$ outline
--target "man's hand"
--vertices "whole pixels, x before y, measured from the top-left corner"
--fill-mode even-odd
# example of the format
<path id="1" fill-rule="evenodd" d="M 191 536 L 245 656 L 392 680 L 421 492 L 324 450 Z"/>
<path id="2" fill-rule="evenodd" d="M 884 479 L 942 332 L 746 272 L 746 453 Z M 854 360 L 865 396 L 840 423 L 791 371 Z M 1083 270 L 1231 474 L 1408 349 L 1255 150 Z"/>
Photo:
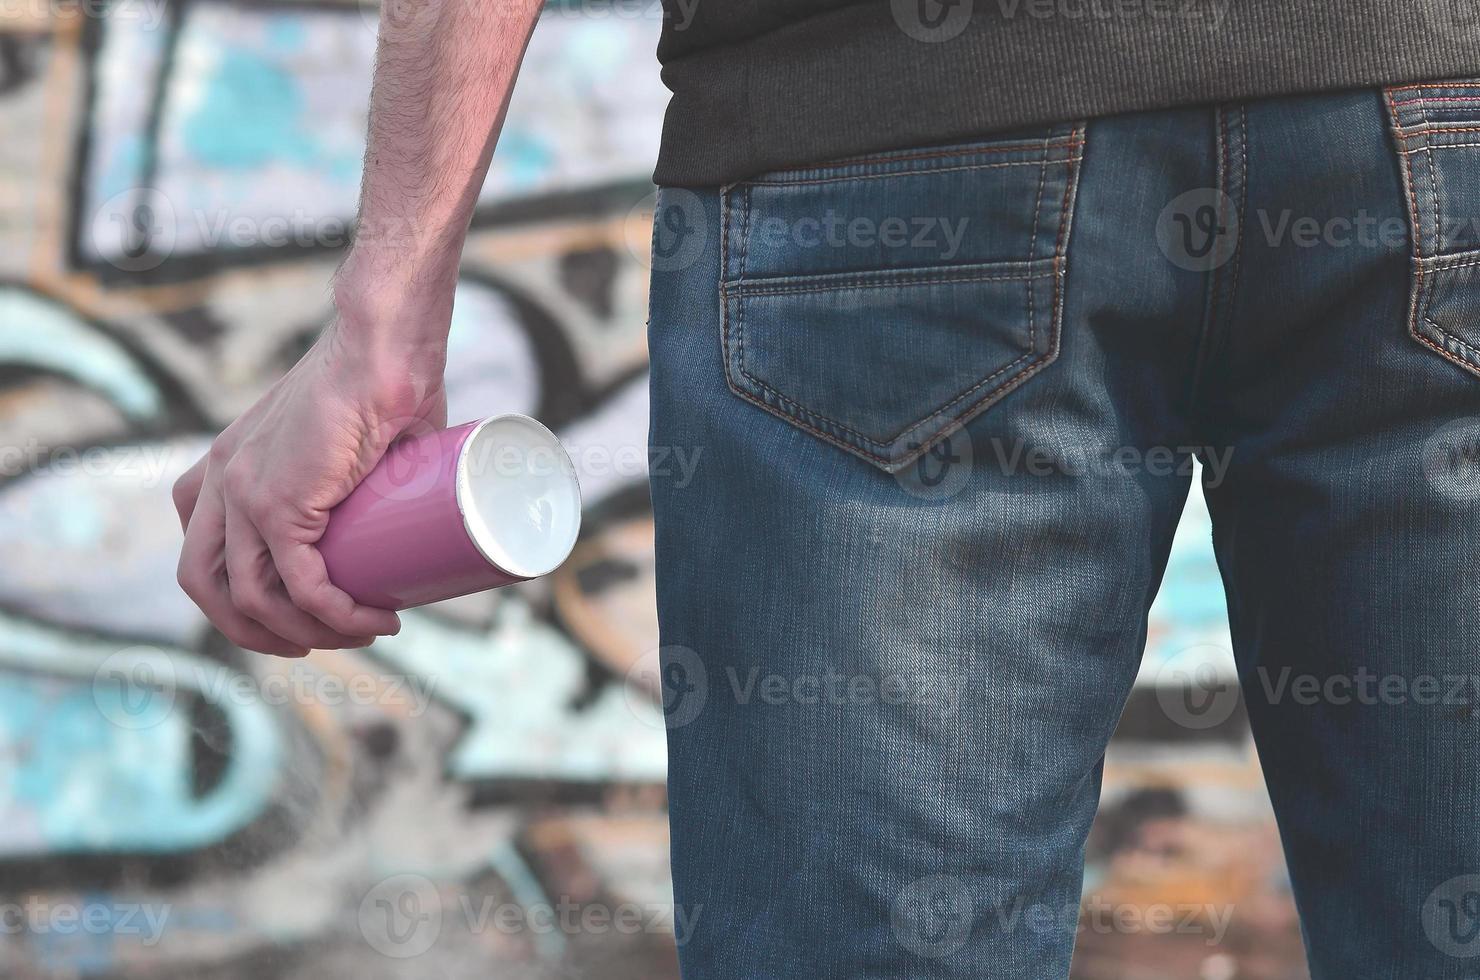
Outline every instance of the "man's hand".
<path id="1" fill-rule="evenodd" d="M 308 650 L 366 646 L 376 636 L 398 632 L 400 620 L 393 612 L 360 605 L 330 582 L 316 544 L 326 526 L 329 510 L 349 493 L 381 457 L 392 440 L 413 425 L 445 426 L 441 353 L 429 351 L 418 367 L 405 355 L 374 364 L 365 346 L 347 343 L 342 323 L 330 329 L 297 365 L 258 402 L 220 434 L 207 455 L 175 483 L 174 498 L 185 536 L 177 575 L 182 588 L 232 642 L 244 648 L 286 656 L 303 656 Z"/>
<path id="2" fill-rule="evenodd" d="M 392 440 L 413 425 L 445 426 L 443 367 L 461 249 L 541 0 L 384 0 L 356 241 L 335 284 L 337 320 L 310 352 L 253 407 L 221 434 L 207 456 L 178 481 L 173 494 L 185 533 L 178 582 L 218 628 L 237 645 L 267 653 L 301 657 L 309 649 L 360 646 L 400 628 L 394 613 L 361 605 L 330 583 L 316 547 L 331 508 L 342 500 L 378 461 Z"/>

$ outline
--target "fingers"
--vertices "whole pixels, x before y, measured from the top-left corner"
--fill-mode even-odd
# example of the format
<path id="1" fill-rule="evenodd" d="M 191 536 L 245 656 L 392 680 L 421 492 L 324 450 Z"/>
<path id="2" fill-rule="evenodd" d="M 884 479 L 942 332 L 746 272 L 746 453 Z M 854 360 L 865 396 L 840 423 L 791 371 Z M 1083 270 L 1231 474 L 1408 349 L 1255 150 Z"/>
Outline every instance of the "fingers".
<path id="1" fill-rule="evenodd" d="M 177 479 L 172 490 L 172 497 L 181 524 L 182 532 L 186 529 L 196 505 L 206 473 L 208 458 L 204 456 Z"/>
<path id="2" fill-rule="evenodd" d="M 293 642 L 271 631 L 236 608 L 231 599 L 224 559 L 225 537 L 225 519 L 224 502 L 218 484 L 207 470 L 187 526 L 177 573 L 179 585 L 229 641 L 242 648 L 268 654 L 300 658 L 308 653 L 307 645 Z"/>
<path id="3" fill-rule="evenodd" d="M 275 565 L 288 594 L 295 605 L 324 623 L 343 632 L 357 634 L 394 635 L 400 631 L 400 619 L 394 612 L 357 603 L 349 594 L 334 586 L 329 579 L 323 558 L 315 546 L 281 537 L 268 542 Z"/>
<path id="4" fill-rule="evenodd" d="M 335 630 L 294 604 L 283 587 L 266 544 L 243 508 L 228 496 L 226 501 L 224 550 L 230 600 L 238 611 L 273 632 L 300 646 L 321 649 L 354 648 L 368 646 L 374 637 L 363 633 L 346 634 Z"/>

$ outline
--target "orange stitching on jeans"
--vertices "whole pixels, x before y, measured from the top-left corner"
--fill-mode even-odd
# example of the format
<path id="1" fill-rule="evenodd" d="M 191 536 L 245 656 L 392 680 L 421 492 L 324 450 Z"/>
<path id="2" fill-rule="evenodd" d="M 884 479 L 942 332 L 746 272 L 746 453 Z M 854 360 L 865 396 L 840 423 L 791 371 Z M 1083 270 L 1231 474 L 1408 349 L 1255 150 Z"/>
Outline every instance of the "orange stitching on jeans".
<path id="1" fill-rule="evenodd" d="M 1014 369 L 1025 360 L 1032 358 L 1035 352 L 1028 352 L 976 383 L 930 415 L 909 424 L 906 428 L 882 440 L 876 439 L 803 405 L 759 380 L 746 375 L 758 387 L 766 391 L 794 410 L 831 425 L 873 446 L 888 447 L 905 435 L 925 427 L 942 415 L 949 413 L 954 406 L 1001 375 Z M 982 397 L 990 397 L 992 391 Z"/>
<path id="2" fill-rule="evenodd" d="M 1480 102 L 1480 96 L 1463 96 L 1437 97 L 1421 96 L 1416 98 L 1393 102 L 1394 106 L 1403 106 L 1426 102 L 1436 103 L 1457 102 Z M 1439 87 L 1451 87 L 1449 86 L 1435 86 Z"/>
<path id="3" fill-rule="evenodd" d="M 1454 333 L 1432 319 L 1427 310 L 1432 301 L 1432 289 L 1430 301 L 1426 306 L 1423 319 L 1442 334 L 1460 346 L 1480 356 L 1480 349 L 1464 340 Z"/>
<path id="4" fill-rule="evenodd" d="M 1404 154 L 1404 172 L 1407 178 L 1405 189 L 1409 197 L 1412 241 L 1412 250 L 1416 274 L 1420 282 L 1424 276 L 1420 261 L 1421 255 L 1421 246 L 1420 239 L 1422 232 L 1411 157 Z M 1401 125 L 1398 112 L 1390 89 L 1387 98 L 1395 132 L 1401 139 Z"/>
<path id="5" fill-rule="evenodd" d="M 1445 264 L 1434 263 L 1433 267 L 1431 271 L 1435 273 L 1451 271 L 1452 270 L 1480 266 L 1480 259 L 1476 259 L 1469 261 L 1443 263 Z M 1453 256 L 1456 258 L 1462 258 L 1465 256 Z M 1443 258 L 1437 256 L 1434 258 Z"/>
<path id="6" fill-rule="evenodd" d="M 1403 127 L 1400 122 L 1394 124 L 1398 126 L 1400 137 L 1405 141 L 1430 135 L 1439 135 L 1451 133 L 1463 133 L 1480 132 L 1480 127 L 1473 126 L 1455 127 L 1449 127 L 1440 125 L 1409 127 Z M 1396 115 L 1397 109 L 1391 111 Z"/>
<path id="7" fill-rule="evenodd" d="M 785 411 L 759 398 L 737 385 L 727 372 L 726 377 L 728 387 L 735 394 L 779 418 L 804 429 L 833 445 L 852 451 L 858 452 L 878 462 L 887 464 L 891 462 L 888 458 L 862 447 L 855 446 L 797 416 L 792 412 Z"/>
<path id="8" fill-rule="evenodd" d="M 721 233 L 720 254 L 721 264 L 719 289 L 720 311 L 721 356 L 727 382 L 733 389 L 734 385 L 731 375 L 729 335 L 729 305 L 727 285 L 729 274 L 728 266 L 730 193 L 733 185 L 726 185 L 720 192 L 719 205 L 721 216 Z"/>
<path id="9" fill-rule="evenodd" d="M 1444 237 L 1444 226 L 1442 214 L 1442 201 L 1439 193 L 1432 141 L 1426 139 L 1424 143 L 1427 150 L 1426 154 L 1430 178 L 1435 220 L 1436 252 L 1442 252 L 1445 246 Z M 1421 122 L 1426 131 L 1430 123 L 1425 100 L 1421 97 L 1418 101 Z"/>
<path id="10" fill-rule="evenodd" d="M 1480 375 L 1480 368 L 1466 360 L 1449 351 L 1432 339 L 1419 332 L 1416 317 L 1408 330 L 1411 337 L 1434 350 L 1446 359 L 1473 374 Z M 1441 332 L 1443 335 L 1469 349 L 1475 349 L 1438 324 L 1425 314 L 1424 320 Z"/>
<path id="11" fill-rule="evenodd" d="M 737 354 L 742 375 L 784 404 L 789 411 L 771 404 L 739 386 L 732 376 L 729 339 L 729 286 L 741 291 L 744 284 L 720 282 L 722 304 L 722 343 L 727 383 L 732 392 L 773 415 L 800 427 L 831 444 L 887 466 L 902 466 L 921 456 L 934 441 L 935 435 L 913 451 L 895 460 L 851 443 L 809 421 L 816 418 L 871 445 L 886 446 L 907 434 L 925 427 L 982 387 L 1035 355 L 1036 347 L 980 381 L 926 418 L 917 422 L 890 439 L 888 443 L 880 442 L 834 420 L 808 409 L 750 375 L 743 367 L 743 303 L 737 302 L 740 310 L 736 320 Z M 1016 375 L 956 413 L 953 422 L 966 417 L 984 403 L 1013 391 L 1051 363 L 1059 349 L 1059 327 L 1062 318 L 1061 295 L 1065 258 L 1062 254 L 1069 222 L 1069 206 L 1078 177 L 1076 164 L 1083 158 L 1076 156 L 1059 162 L 1068 164 L 1055 256 L 1052 261 L 1054 325 L 1053 341 L 1049 350 Z M 729 189 L 728 185 L 721 193 L 722 219 L 722 278 L 728 269 Z M 1071 145 L 1081 146 L 1084 127 L 1078 126 L 1071 136 Z M 742 227 L 743 238 L 749 221 L 750 195 L 747 185 L 745 218 Z M 743 279 L 745 246 L 743 242 L 740 274 Z"/>
<path id="12" fill-rule="evenodd" d="M 748 255 L 748 243 L 752 197 L 748 186 L 744 192 L 745 208 L 741 229 L 742 238 L 740 263 L 737 273 L 737 281 L 743 281 L 745 277 L 746 262 Z M 744 328 L 743 324 L 745 308 L 742 298 L 737 297 L 737 315 L 736 320 L 737 354 L 736 364 L 742 375 L 749 376 L 745 369 L 744 352 Z"/>
<path id="13" fill-rule="evenodd" d="M 1040 175 L 1035 200 L 1027 261 L 1032 264 L 1036 257 L 1036 241 L 1040 220 L 1040 215 L 1048 165 L 1049 147 L 1045 144 L 1040 162 Z M 1029 351 L 1036 351 L 1035 292 L 1031 281 L 1027 286 L 1027 309 L 1029 324 Z M 1066 171 L 1066 180 L 1069 175 Z"/>
<path id="14" fill-rule="evenodd" d="M 1474 79 L 1467 79 L 1448 82 L 1426 83 L 1391 86 L 1389 91 L 1404 91 L 1430 89 L 1467 89 L 1480 88 L 1480 80 Z"/>
<path id="15" fill-rule="evenodd" d="M 1055 246 L 1053 295 L 1051 301 L 1053 319 L 1050 331 L 1050 347 L 1046 357 L 1051 360 L 1057 357 L 1061 341 L 1063 306 L 1061 292 L 1066 262 L 1067 233 L 1071 210 L 1071 198 L 1079 177 L 1077 165 L 1067 174 L 1064 196 L 1061 206 L 1061 220 Z M 1082 138 L 1086 127 L 1080 126 L 1074 130 L 1076 138 Z"/>
<path id="16" fill-rule="evenodd" d="M 1434 351 L 1447 360 L 1472 374 L 1480 375 L 1480 368 L 1446 349 L 1419 329 L 1420 316 L 1443 335 L 1470 349 L 1468 345 L 1433 320 L 1429 313 L 1434 297 L 1431 285 L 1425 281 L 1426 277 L 1422 255 L 1420 212 L 1417 199 L 1413 169 L 1412 151 L 1399 147 L 1410 207 L 1414 279 L 1408 332 L 1411 338 Z M 1396 138 L 1404 140 L 1397 101 L 1393 98 L 1394 90 L 1390 89 L 1385 92 Z M 1434 273 L 1480 264 L 1479 260 L 1474 262 L 1434 267 Z M 1419 88 L 1442 88 L 1446 85 L 1413 86 Z M 1437 132 L 1453 132 L 1461 130 L 1441 129 Z M 1420 295 L 1423 299 L 1422 307 L 1418 301 Z M 1477 127 L 1468 131 L 1480 131 Z"/>
<path id="17" fill-rule="evenodd" d="M 1480 142 L 1452 143 L 1444 143 L 1426 143 L 1425 145 L 1411 149 L 1401 149 L 1397 151 L 1404 156 L 1420 153 L 1451 148 L 1463 148 L 1480 146 Z"/>
<path id="18" fill-rule="evenodd" d="M 1439 332 L 1460 346 L 1480 356 L 1480 349 L 1465 340 L 1451 330 L 1434 320 L 1430 313 L 1436 292 L 1431 286 L 1426 291 L 1422 312 L 1422 319 Z M 1480 266 L 1480 258 L 1467 261 L 1438 264 L 1430 271 L 1436 274 L 1449 271 Z M 1480 368 L 1461 360 L 1456 362 L 1479 374 Z"/>

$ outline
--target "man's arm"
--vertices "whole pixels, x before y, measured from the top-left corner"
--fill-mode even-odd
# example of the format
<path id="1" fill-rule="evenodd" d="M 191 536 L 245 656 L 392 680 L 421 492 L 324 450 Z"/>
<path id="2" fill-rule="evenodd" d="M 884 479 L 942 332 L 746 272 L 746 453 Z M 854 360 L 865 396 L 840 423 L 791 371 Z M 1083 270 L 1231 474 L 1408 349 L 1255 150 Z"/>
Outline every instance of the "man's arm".
<path id="1" fill-rule="evenodd" d="M 394 613 L 360 605 L 330 583 L 316 547 L 331 509 L 365 476 L 394 438 L 414 425 L 445 425 L 443 377 L 453 294 L 464 237 L 542 0 L 387 0 L 382 13 L 357 235 L 333 287 L 337 317 L 302 360 L 217 438 L 207 455 L 175 483 L 174 500 L 186 533 L 177 574 L 181 586 L 229 639 L 243 648 L 296 657 L 311 648 L 360 646 L 400 628 Z"/>

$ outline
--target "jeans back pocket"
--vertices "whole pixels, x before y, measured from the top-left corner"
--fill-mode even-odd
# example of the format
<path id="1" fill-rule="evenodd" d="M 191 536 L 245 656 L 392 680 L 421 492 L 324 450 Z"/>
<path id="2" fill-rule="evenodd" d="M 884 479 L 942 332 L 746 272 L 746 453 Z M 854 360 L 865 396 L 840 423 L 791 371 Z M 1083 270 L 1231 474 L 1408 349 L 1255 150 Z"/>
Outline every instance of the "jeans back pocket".
<path id="1" fill-rule="evenodd" d="M 727 382 L 737 395 L 815 435 L 887 470 L 899 470 L 1047 366 L 1058 356 L 1067 243 L 1084 139 L 1083 125 L 1063 125 L 966 144 L 879 154 L 765 175 L 722 189 L 722 336 Z"/>
<path id="2" fill-rule="evenodd" d="M 1480 79 L 1388 87 L 1384 91 L 1397 148 L 1412 237 L 1414 277 L 1410 303 L 1409 330 L 1414 339 L 1473 374 L 1480 375 Z"/>

